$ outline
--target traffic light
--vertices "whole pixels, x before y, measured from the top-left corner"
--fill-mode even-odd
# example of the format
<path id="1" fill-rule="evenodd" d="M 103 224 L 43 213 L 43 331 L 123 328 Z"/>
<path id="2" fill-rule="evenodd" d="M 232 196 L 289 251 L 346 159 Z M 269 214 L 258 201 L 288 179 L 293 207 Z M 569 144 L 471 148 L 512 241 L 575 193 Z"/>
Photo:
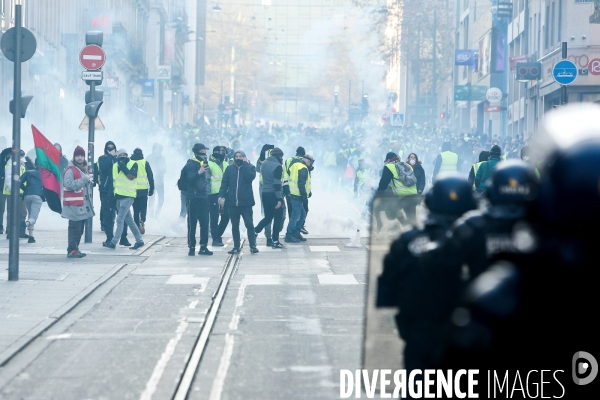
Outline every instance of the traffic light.
<path id="1" fill-rule="evenodd" d="M 440 119 L 444 119 L 445 117 L 445 113 L 440 113 Z"/>
<path id="2" fill-rule="evenodd" d="M 338 93 L 334 93 L 334 106 L 337 107 L 339 103 L 338 102 Z"/>

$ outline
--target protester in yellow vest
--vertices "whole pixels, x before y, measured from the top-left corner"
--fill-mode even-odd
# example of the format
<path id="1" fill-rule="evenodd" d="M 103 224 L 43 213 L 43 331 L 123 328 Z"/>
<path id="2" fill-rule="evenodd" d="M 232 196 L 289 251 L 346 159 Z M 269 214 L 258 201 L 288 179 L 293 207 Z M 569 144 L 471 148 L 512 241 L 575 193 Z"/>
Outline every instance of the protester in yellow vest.
<path id="1" fill-rule="evenodd" d="M 473 189 L 475 189 L 475 178 L 478 170 L 482 163 L 489 160 L 489 155 L 490 155 L 489 151 L 481 151 L 478 158 L 479 161 L 477 163 L 473 164 L 469 173 L 468 180 L 471 185 L 472 185 Z"/>
<path id="2" fill-rule="evenodd" d="M 139 229 L 141 234 L 145 234 L 145 226 L 147 211 L 148 197 L 153 196 L 154 192 L 154 179 L 153 172 L 150 165 L 147 160 L 144 159 L 142 149 L 136 148 L 133 153 L 131 160 L 137 163 L 138 167 L 138 174 L 135 180 L 137 188 L 136 197 L 133 204 L 133 217 L 135 222 Z"/>
<path id="3" fill-rule="evenodd" d="M 220 207 L 218 203 L 219 192 L 224 173 L 229 164 L 225 160 L 228 151 L 226 146 L 214 146 L 213 153 L 208 161 L 211 182 L 209 198 L 210 208 L 210 228 L 212 239 L 212 246 L 219 247 L 225 246 L 222 241 L 222 236 L 229 222 L 229 210 L 227 206 Z"/>
<path id="4" fill-rule="evenodd" d="M 406 163 L 402 163 L 397 154 L 392 152 L 386 154 L 385 166 L 382 171 L 382 175 L 377 190 L 379 192 L 391 192 L 400 198 L 399 208 L 403 209 L 407 217 L 400 222 L 414 223 L 416 219 L 416 206 L 418 203 L 418 193 L 416 183 L 416 177 L 414 184 L 407 186 L 401 180 L 396 165 L 401 163 L 401 168 L 405 168 L 412 173 L 412 166 Z M 388 216 L 392 215 L 395 217 L 398 213 L 392 212 Z"/>
<path id="5" fill-rule="evenodd" d="M 135 161 L 129 159 L 126 149 L 119 149 L 117 152 L 117 161 L 113 166 L 113 181 L 117 212 L 117 223 L 116 230 L 111 241 L 104 242 L 102 246 L 115 249 L 117 242 L 120 238 L 125 224 L 129 227 L 137 242 L 129 249 L 136 250 L 144 245 L 140 231 L 135 223 L 131 212 L 131 208 L 137 195 L 138 184 L 136 182 L 139 166 Z"/>
<path id="6" fill-rule="evenodd" d="M 434 168 L 432 178 L 432 180 L 434 183 L 437 177 L 438 173 L 445 172 L 454 172 L 458 171 L 459 159 L 458 155 L 451 151 L 451 146 L 450 142 L 443 142 L 441 152 L 434 161 Z"/>
<path id="7" fill-rule="evenodd" d="M 285 162 L 283 166 L 283 190 L 287 205 L 288 218 L 291 218 L 292 212 L 292 204 L 290 196 L 289 183 L 289 175 L 290 167 L 294 161 L 295 162 L 302 160 L 302 158 L 306 153 L 304 147 L 300 146 L 296 149 L 296 155 L 293 157 L 289 157 Z"/>
<path id="8" fill-rule="evenodd" d="M 3 190 L 3 194 L 7 201 L 7 237 L 8 239 L 8 228 L 10 224 L 10 216 L 12 211 L 10 198 L 12 182 L 12 158 L 9 157 L 5 166 L 5 176 Z M 21 196 L 19 196 L 19 209 L 18 207 L 20 225 L 19 226 L 19 238 L 29 238 L 29 236 L 25 233 L 26 229 L 25 221 L 27 217 L 27 210 L 26 205 Z M 26 163 L 25 153 L 22 149 L 20 152 L 20 159 L 19 176 L 22 176 L 26 170 L 25 161 Z M 20 194 L 23 195 L 23 190 L 20 190 Z"/>
<path id="9" fill-rule="evenodd" d="M 305 154 L 301 160 L 292 163 L 289 169 L 289 178 L 288 178 L 290 198 L 290 204 L 292 207 L 292 212 L 289 221 L 285 238 L 285 242 L 292 243 L 296 243 L 307 240 L 302 237 L 300 233 L 305 221 L 308 210 L 308 199 L 312 194 L 311 174 L 309 172 L 309 168 L 314 162 L 314 158 L 309 154 Z"/>

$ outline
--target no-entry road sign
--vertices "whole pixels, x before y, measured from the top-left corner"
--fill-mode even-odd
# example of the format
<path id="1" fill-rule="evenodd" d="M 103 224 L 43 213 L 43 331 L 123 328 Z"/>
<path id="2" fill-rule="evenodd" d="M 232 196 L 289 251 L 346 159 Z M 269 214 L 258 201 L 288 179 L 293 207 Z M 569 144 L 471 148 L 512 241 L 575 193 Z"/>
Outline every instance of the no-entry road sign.
<path id="1" fill-rule="evenodd" d="M 88 70 L 97 70 L 101 68 L 105 62 L 105 53 L 101 47 L 94 45 L 88 45 L 81 50 L 79 58 L 82 66 Z"/>

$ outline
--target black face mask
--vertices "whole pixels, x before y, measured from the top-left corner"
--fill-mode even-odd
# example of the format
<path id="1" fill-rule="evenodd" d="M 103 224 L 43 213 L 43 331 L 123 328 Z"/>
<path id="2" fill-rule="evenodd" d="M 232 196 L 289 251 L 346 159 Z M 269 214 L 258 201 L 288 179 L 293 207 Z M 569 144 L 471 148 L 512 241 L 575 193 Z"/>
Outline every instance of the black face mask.
<path id="1" fill-rule="evenodd" d="M 225 156 L 224 154 L 218 153 L 213 153 L 213 157 L 217 160 L 221 162 L 224 160 Z"/>
<path id="2" fill-rule="evenodd" d="M 242 166 L 244 162 L 245 161 L 241 159 L 237 159 L 234 161 L 237 166 Z"/>
<path id="3" fill-rule="evenodd" d="M 195 153 L 195 155 L 198 160 L 202 160 L 206 161 L 207 160 L 207 156 L 206 153 Z"/>

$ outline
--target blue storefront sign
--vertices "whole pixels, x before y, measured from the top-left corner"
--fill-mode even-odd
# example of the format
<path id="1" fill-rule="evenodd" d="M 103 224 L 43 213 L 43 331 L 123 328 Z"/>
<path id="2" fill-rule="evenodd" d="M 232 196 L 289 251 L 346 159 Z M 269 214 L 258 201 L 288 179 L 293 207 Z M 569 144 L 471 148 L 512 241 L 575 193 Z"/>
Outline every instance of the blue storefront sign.
<path id="1" fill-rule="evenodd" d="M 474 50 L 459 49 L 461 50 L 455 50 L 455 65 L 458 66 L 468 66 L 472 65 L 473 51 Z"/>
<path id="2" fill-rule="evenodd" d="M 140 79 L 138 83 L 142 86 L 142 90 L 141 97 L 148 98 L 154 98 L 154 89 L 155 83 L 154 79 Z"/>

